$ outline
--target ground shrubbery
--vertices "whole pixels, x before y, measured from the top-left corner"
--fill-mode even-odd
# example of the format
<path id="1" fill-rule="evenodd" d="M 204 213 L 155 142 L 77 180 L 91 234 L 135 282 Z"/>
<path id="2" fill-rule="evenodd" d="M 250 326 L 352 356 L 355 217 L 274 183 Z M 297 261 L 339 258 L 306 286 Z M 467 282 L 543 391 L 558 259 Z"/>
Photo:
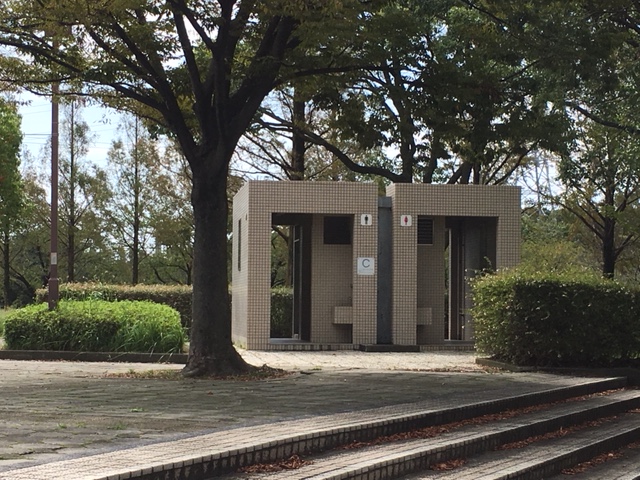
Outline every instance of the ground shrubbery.
<path id="1" fill-rule="evenodd" d="M 0 308 L 0 337 L 2 337 L 4 329 L 4 324 L 5 318 L 10 312 L 10 310 L 7 310 Z"/>
<path id="2" fill-rule="evenodd" d="M 61 299 L 69 300 L 148 301 L 170 306 L 179 312 L 182 324 L 188 334 L 191 324 L 192 292 L 191 286 L 169 285 L 135 285 L 137 286 L 92 283 L 62 283 L 59 288 Z M 292 334 L 292 304 L 293 292 L 291 288 L 283 287 L 272 288 L 271 295 L 272 308 L 271 313 L 271 338 L 290 338 Z M 36 293 L 36 303 L 47 302 L 48 289 L 39 289 Z"/>
<path id="3" fill-rule="evenodd" d="M 271 289 L 271 319 L 270 338 L 292 338 L 293 298 L 293 292 L 292 288 L 282 287 L 277 287 Z"/>
<path id="4" fill-rule="evenodd" d="M 49 311 L 46 304 L 37 304 L 13 311 L 5 317 L 4 334 L 6 348 L 18 350 L 42 350 L 100 352 L 123 352 L 168 353 L 181 352 L 185 341 L 185 335 L 178 312 L 167 306 L 144 301 L 129 301 L 113 302 L 100 300 L 75 301 L 62 299 L 57 310 Z"/>
<path id="5" fill-rule="evenodd" d="M 191 324 L 192 287 L 180 285 L 135 285 L 137 286 L 93 283 L 62 283 L 59 288 L 61 299 L 72 300 L 97 300 L 122 301 L 126 300 L 137 301 L 148 301 L 169 306 L 178 311 L 183 327 L 188 330 Z M 47 289 L 39 289 L 36 293 L 36 302 L 47 302 Z"/>
<path id="6" fill-rule="evenodd" d="M 627 364 L 640 356 L 640 291 L 626 287 L 617 283 L 596 278 L 592 275 L 539 274 L 516 272 L 485 276 L 474 281 L 474 302 L 473 315 L 475 322 L 476 348 L 479 352 L 519 365 L 554 366 L 605 366 Z"/>

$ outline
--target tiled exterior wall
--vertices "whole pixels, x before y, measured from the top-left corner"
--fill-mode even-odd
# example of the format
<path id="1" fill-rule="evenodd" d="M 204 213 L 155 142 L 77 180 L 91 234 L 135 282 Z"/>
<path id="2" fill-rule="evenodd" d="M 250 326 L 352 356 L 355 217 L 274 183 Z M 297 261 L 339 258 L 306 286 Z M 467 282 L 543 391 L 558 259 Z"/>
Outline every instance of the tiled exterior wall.
<path id="1" fill-rule="evenodd" d="M 378 195 L 376 185 L 339 182 L 275 182 L 251 181 L 244 185 L 234 199 L 233 212 L 234 245 L 233 250 L 232 287 L 233 341 L 250 349 L 269 349 L 270 311 L 271 231 L 272 213 L 312 214 L 311 319 L 311 342 L 319 344 L 370 344 L 376 342 L 376 324 L 377 264 L 374 275 L 358 275 L 357 264 L 358 257 L 371 257 L 377 261 L 377 215 Z M 520 255 L 520 192 L 518 187 L 458 185 L 396 184 L 388 187 L 387 192 L 393 203 L 392 331 L 394 344 L 406 345 L 425 344 L 435 345 L 444 341 L 445 237 L 445 217 L 497 217 L 496 268 L 516 265 Z M 325 215 L 347 215 L 353 218 L 352 245 L 323 245 L 323 219 Z M 417 245 L 418 215 L 428 216 L 434 223 L 433 245 Z M 412 215 L 412 226 L 401 226 L 401 215 Z M 373 220 L 369 226 L 360 225 L 362 214 L 370 215 Z M 351 313 L 352 323 L 347 322 Z"/>
<path id="2" fill-rule="evenodd" d="M 271 228 L 272 213 L 314 214 L 313 240 L 312 289 L 311 342 L 320 343 L 333 340 L 360 343 L 375 343 L 376 275 L 366 276 L 357 275 L 356 262 L 357 257 L 377 257 L 377 189 L 376 185 L 339 182 L 273 182 L 251 181 L 245 184 L 234 199 L 233 217 L 235 233 L 239 220 L 244 219 L 240 241 L 242 263 L 238 269 L 236 247 L 233 251 L 233 341 L 251 349 L 269 349 L 270 308 Z M 353 215 L 354 221 L 351 260 L 345 246 L 321 245 L 323 215 Z M 333 325 L 333 308 L 328 308 L 331 296 L 337 293 L 335 284 L 339 274 L 341 288 L 333 306 L 344 306 L 348 298 L 344 287 L 349 281 L 353 308 L 353 326 Z M 332 260 L 318 258 L 321 249 L 342 247 L 339 257 Z M 370 215 L 373 220 L 369 226 L 360 225 L 361 214 Z M 333 262 L 338 271 L 332 271 L 330 264 L 322 262 Z"/>
<path id="3" fill-rule="evenodd" d="M 444 280 L 444 244 L 433 249 L 435 259 L 429 260 L 426 252 L 417 253 L 419 248 L 427 250 L 431 247 L 417 246 L 417 225 L 418 215 L 434 217 L 434 242 L 444 242 L 444 218 L 449 216 L 458 217 L 498 217 L 496 256 L 496 268 L 502 268 L 517 265 L 520 254 L 520 191 L 519 187 L 501 186 L 454 185 L 394 184 L 387 187 L 387 195 L 393 198 L 393 344 L 442 343 L 444 339 L 444 309 L 442 298 L 435 291 L 443 292 Z M 417 327 L 418 308 L 432 307 L 432 325 Z M 401 218 L 409 214 L 412 219 L 411 226 L 402 226 Z M 425 295 L 425 291 L 434 292 Z"/>
<path id="4" fill-rule="evenodd" d="M 248 193 L 248 189 L 242 188 L 236 195 L 233 200 L 233 235 L 232 256 L 231 260 L 232 264 L 232 284 L 231 288 L 232 296 L 232 335 L 234 342 L 243 347 L 247 347 L 247 318 L 248 296 L 248 230 L 247 225 L 249 201 Z M 238 255 L 239 249 L 243 254 L 240 258 L 241 263 L 239 269 L 238 260 Z M 239 223 L 242 225 L 239 230 Z"/>

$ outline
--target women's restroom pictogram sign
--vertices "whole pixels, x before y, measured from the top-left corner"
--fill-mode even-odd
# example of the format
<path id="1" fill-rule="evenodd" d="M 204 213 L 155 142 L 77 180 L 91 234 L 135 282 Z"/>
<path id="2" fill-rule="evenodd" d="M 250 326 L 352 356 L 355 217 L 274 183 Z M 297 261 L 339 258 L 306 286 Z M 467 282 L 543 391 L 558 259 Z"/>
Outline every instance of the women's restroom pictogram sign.
<path id="1" fill-rule="evenodd" d="M 412 226 L 412 216 L 410 215 L 401 215 L 400 220 L 400 225 L 404 227 L 408 227 Z"/>

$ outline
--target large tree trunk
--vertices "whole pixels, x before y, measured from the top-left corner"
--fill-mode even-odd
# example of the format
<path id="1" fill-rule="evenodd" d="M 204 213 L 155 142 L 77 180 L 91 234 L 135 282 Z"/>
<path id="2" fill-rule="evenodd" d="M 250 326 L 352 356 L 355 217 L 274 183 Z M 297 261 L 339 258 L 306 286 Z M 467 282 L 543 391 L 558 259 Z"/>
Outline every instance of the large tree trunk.
<path id="1" fill-rule="evenodd" d="M 226 161 L 223 168 L 214 168 L 209 162 L 203 162 L 193 170 L 193 181 L 192 202 L 195 225 L 194 258 L 193 265 L 193 295 L 192 320 L 188 361 L 183 370 L 184 376 L 199 376 L 213 374 L 241 373 L 251 369 L 233 347 L 231 337 L 231 313 L 227 269 L 227 226 L 228 214 L 227 183 L 228 169 Z"/>
<path id="2" fill-rule="evenodd" d="M 305 170 L 305 162 L 306 144 L 304 135 L 300 130 L 295 127 L 300 126 L 306 126 L 306 106 L 305 102 L 296 98 L 296 94 L 294 91 L 294 98 L 292 114 L 292 122 L 294 126 L 293 130 L 292 139 L 291 164 L 290 172 L 289 176 L 290 180 L 304 180 Z"/>

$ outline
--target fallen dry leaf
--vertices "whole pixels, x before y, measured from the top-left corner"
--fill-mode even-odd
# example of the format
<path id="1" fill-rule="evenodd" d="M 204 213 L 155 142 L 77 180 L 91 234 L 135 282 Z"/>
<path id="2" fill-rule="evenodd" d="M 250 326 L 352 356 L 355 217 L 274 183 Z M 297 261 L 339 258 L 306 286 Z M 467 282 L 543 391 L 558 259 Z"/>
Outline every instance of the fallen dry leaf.
<path id="1" fill-rule="evenodd" d="M 284 460 L 272 463 L 267 463 L 250 465 L 239 469 L 240 472 L 247 473 L 264 473 L 277 472 L 285 470 L 291 470 L 298 469 L 306 465 L 312 464 L 313 462 L 305 460 L 297 455 L 294 455 L 289 458 Z"/>
<path id="2" fill-rule="evenodd" d="M 460 467 L 467 463 L 465 459 L 454 459 L 448 461 L 436 463 L 437 464 L 432 464 L 429 468 L 435 471 L 447 471 L 455 469 Z"/>
<path id="3" fill-rule="evenodd" d="M 573 475 L 585 472 L 586 471 L 599 465 L 615 459 L 623 457 L 626 450 L 635 449 L 640 448 L 640 442 L 635 442 L 618 450 L 605 453 L 595 457 L 586 462 L 583 462 L 573 467 L 562 470 L 561 473 L 567 475 Z"/>

